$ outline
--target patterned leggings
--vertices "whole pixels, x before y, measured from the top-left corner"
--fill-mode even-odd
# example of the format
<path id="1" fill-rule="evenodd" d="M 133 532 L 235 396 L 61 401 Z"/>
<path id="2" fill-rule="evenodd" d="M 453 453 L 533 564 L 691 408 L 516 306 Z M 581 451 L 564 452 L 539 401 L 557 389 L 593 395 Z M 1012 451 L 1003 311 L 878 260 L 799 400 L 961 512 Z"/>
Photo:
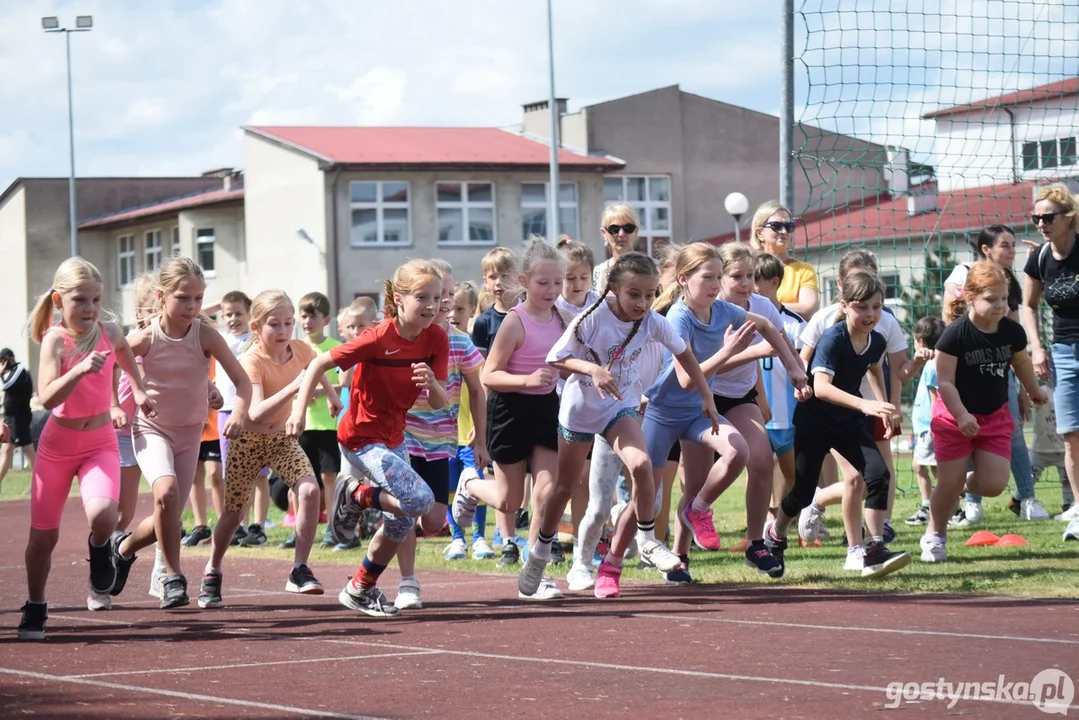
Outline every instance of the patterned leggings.
<path id="1" fill-rule="evenodd" d="M 245 432 L 230 443 L 225 470 L 225 507 L 230 511 L 241 513 L 245 511 L 256 481 L 264 467 L 272 468 L 290 489 L 304 477 L 314 477 L 312 466 L 297 440 L 282 434 L 261 434 Z"/>
<path id="2" fill-rule="evenodd" d="M 383 511 L 383 531 L 388 538 L 397 542 L 404 540 L 415 526 L 415 519 L 430 511 L 435 502 L 433 493 L 421 476 L 412 469 L 405 444 L 392 449 L 380 443 L 374 443 L 355 450 L 341 447 L 343 456 L 350 464 L 367 478 L 371 484 L 388 492 L 397 499 L 404 513 L 404 517 Z"/>

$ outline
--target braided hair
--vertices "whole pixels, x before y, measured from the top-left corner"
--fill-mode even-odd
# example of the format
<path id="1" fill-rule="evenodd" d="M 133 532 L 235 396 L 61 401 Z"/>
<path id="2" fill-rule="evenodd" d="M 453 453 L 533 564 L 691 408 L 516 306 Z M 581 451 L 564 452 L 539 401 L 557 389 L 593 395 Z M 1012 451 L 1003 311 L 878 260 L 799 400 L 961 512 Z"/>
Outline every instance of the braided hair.
<path id="1" fill-rule="evenodd" d="M 607 295 L 616 292 L 619 286 L 629 277 L 653 277 L 658 280 L 659 274 L 655 264 L 651 258 L 639 252 L 630 252 L 620 256 L 613 261 L 608 272 L 606 285 L 595 302 L 585 309 L 576 320 L 573 329 L 576 340 L 582 345 L 586 346 L 594 362 L 608 370 L 621 356 L 641 327 L 643 318 L 636 320 L 627 336 L 612 354 L 606 366 L 596 351 L 585 343 L 580 331 L 580 325 L 588 315 L 597 309 L 605 300 Z"/>

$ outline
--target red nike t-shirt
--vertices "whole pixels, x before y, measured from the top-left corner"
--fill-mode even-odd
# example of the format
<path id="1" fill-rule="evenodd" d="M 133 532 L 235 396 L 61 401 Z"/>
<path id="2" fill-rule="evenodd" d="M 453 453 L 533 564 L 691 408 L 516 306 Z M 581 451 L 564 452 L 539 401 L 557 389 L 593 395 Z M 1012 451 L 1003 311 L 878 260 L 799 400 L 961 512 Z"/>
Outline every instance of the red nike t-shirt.
<path id="1" fill-rule="evenodd" d="M 442 328 L 433 325 L 422 331 L 416 339 L 410 341 L 400 337 L 395 320 L 387 320 L 378 325 L 367 328 L 357 338 L 329 350 L 336 365 L 343 371 L 356 366 L 350 389 L 350 404 L 338 427 L 338 441 L 346 447 L 355 450 L 379 442 L 394 449 L 403 443 L 406 415 L 420 394 L 420 390 L 412 380 L 414 363 L 426 363 L 432 370 L 437 380 L 443 383 L 447 382 L 449 347 L 448 335 Z"/>

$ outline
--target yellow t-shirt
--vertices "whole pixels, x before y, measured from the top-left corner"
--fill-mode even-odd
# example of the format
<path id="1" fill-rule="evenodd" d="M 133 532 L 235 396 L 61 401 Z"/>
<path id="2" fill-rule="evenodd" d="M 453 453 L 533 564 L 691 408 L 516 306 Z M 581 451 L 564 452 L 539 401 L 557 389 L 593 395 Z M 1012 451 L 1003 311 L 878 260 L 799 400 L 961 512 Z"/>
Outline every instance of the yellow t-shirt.
<path id="1" fill-rule="evenodd" d="M 794 261 L 785 266 L 782 280 L 777 292 L 777 300 L 783 304 L 790 304 L 798 301 L 801 288 L 808 288 L 819 291 L 816 272 L 810 264 L 798 261 Z"/>
<path id="2" fill-rule="evenodd" d="M 463 447 L 469 445 L 469 437 L 473 429 L 473 423 L 469 401 L 469 391 L 467 385 L 462 381 L 458 419 L 458 444 Z"/>

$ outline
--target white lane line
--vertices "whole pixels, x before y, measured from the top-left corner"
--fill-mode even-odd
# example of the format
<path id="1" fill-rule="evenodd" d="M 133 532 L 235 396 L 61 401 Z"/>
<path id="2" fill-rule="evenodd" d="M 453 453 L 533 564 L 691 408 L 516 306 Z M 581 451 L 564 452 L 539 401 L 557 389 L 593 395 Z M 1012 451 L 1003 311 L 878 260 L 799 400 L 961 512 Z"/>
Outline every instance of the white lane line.
<path id="1" fill-rule="evenodd" d="M 276 661 L 267 661 L 244 663 L 236 663 L 227 665 L 147 669 L 112 672 L 69 675 L 64 677 L 73 678 L 111 677 L 127 675 L 179 674 L 205 671 L 263 667 L 281 665 L 300 665 L 313 663 L 347 661 L 380 658 L 394 658 L 438 653 L 437 649 L 426 651 L 404 652 L 397 651 L 373 654 L 316 658 L 308 658 L 300 657 Z"/>
<path id="2" fill-rule="evenodd" d="M 126 685 L 85 678 L 67 677 L 0 667 L 0 674 L 10 675 L 56 683 L 64 683 L 153 695 L 171 697 L 184 700 L 209 703 L 219 705 L 232 705 L 252 709 L 259 709 L 301 716 L 320 718 L 332 718 L 346 720 L 384 720 L 369 716 L 338 713 L 320 709 L 311 709 L 295 706 L 272 704 L 249 700 L 160 689 Z"/>

